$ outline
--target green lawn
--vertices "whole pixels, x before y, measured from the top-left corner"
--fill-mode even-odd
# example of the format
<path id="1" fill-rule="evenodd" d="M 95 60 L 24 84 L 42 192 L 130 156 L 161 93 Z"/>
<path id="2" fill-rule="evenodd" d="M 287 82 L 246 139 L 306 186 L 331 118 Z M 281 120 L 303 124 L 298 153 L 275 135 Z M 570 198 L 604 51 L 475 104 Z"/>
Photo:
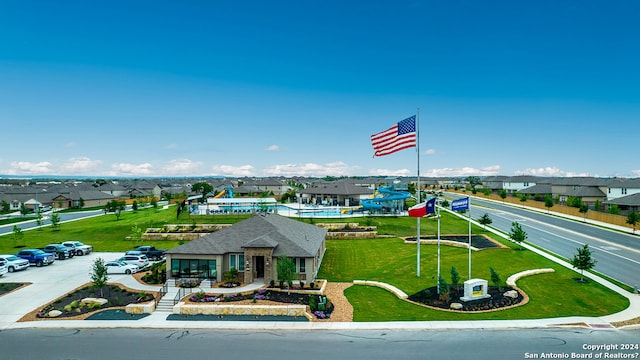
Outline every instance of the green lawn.
<path id="1" fill-rule="evenodd" d="M 513 309 L 480 314 L 454 313 L 430 309 L 404 302 L 385 290 L 364 286 L 353 286 L 345 292 L 355 310 L 354 321 L 506 319 L 518 319 L 572 316 L 597 316 L 617 312 L 629 306 L 627 299 L 595 283 L 580 284 L 572 280 L 578 274 L 526 250 L 516 250 L 513 244 L 502 241 L 508 248 L 483 250 L 472 253 L 473 277 L 489 279 L 489 266 L 493 267 L 504 281 L 510 275 L 520 271 L 538 268 L 554 268 L 556 273 L 532 276 L 520 280 L 518 284 L 531 298 L 530 303 Z M 392 284 L 410 295 L 435 284 L 437 262 L 436 245 L 421 245 L 421 278 L 416 277 L 416 244 L 405 244 L 399 237 L 416 235 L 416 219 L 404 217 L 367 217 L 351 219 L 347 221 L 377 226 L 380 234 L 394 237 L 362 240 L 327 240 L 327 251 L 318 277 L 332 281 L 375 280 Z M 136 225 L 144 230 L 148 227 L 160 227 L 166 224 L 221 223 L 233 224 L 244 219 L 250 215 L 208 216 L 191 216 L 184 214 L 177 220 L 175 207 L 165 210 L 148 209 L 122 213 L 119 221 L 113 214 L 60 224 L 59 231 L 47 227 L 37 230 L 24 231 L 21 240 L 10 234 L 0 237 L 0 253 L 15 253 L 18 245 L 38 248 L 50 243 L 74 239 L 93 245 L 97 252 L 125 251 L 139 244 L 125 239 Z M 468 251 L 464 248 L 441 246 L 441 274 L 449 283 L 451 266 L 456 267 L 463 281 L 468 278 Z M 465 220 L 443 213 L 441 228 L 442 234 L 467 234 L 468 225 Z M 437 221 L 424 219 L 421 222 L 421 235 L 432 235 L 436 233 Z M 169 249 L 180 244 L 176 241 L 157 241 L 150 245 Z M 344 222 L 348 219 L 313 219 L 304 222 Z M 484 233 L 483 229 L 473 226 L 473 234 Z"/>
<path id="2" fill-rule="evenodd" d="M 541 268 L 554 268 L 556 273 L 536 275 L 521 279 L 517 284 L 530 296 L 530 302 L 522 306 L 506 310 L 481 314 L 457 313 L 431 309 L 408 303 L 381 289 L 365 286 L 353 286 L 347 290 L 346 295 L 354 307 L 354 321 L 450 320 L 477 319 L 520 319 L 577 316 L 600 316 L 623 310 L 628 306 L 628 300 L 614 292 L 596 283 L 581 284 L 573 280 L 578 274 L 537 255 L 530 251 L 505 248 L 476 251 L 472 253 L 472 278 L 490 279 L 489 267 L 493 267 L 504 281 L 509 276 L 520 271 Z M 347 241 L 341 240 L 327 240 L 327 250 L 319 276 L 332 281 L 374 280 L 392 284 L 410 295 L 436 284 L 437 264 L 437 245 L 421 245 L 421 277 L 416 277 L 416 244 L 407 244 L 396 238 Z M 441 275 L 450 283 L 450 269 L 454 265 L 460 274 L 462 282 L 468 279 L 468 249 L 441 245 Z"/>

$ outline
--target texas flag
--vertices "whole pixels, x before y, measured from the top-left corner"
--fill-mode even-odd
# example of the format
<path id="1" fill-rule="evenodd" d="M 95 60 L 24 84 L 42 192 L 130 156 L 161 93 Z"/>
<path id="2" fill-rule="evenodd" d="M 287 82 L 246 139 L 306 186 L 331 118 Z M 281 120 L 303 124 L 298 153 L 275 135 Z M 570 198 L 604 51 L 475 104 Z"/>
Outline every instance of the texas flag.
<path id="1" fill-rule="evenodd" d="M 435 213 L 435 204 L 436 198 L 434 197 L 429 200 L 425 202 L 416 205 L 408 209 L 408 213 L 410 217 L 423 217 L 429 214 Z"/>

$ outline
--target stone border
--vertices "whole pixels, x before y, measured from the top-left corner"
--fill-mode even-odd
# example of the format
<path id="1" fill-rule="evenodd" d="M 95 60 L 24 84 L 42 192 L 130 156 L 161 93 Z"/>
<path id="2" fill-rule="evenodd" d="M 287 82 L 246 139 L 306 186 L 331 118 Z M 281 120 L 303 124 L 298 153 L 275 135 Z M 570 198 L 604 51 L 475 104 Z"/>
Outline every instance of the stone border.
<path id="1" fill-rule="evenodd" d="M 129 304 L 125 306 L 125 310 L 127 314 L 150 314 L 154 312 L 155 310 L 156 304 L 155 306 L 155 301 L 151 301 L 147 303 L 131 304 Z M 107 310 L 109 309 L 104 309 Z"/>
<path id="2" fill-rule="evenodd" d="M 536 269 L 523 271 L 515 274 L 507 278 L 506 283 L 507 285 L 515 288 L 519 290 L 521 290 L 517 287 L 516 283 L 520 278 L 528 276 L 546 273 L 551 273 L 555 272 L 555 270 L 551 268 L 544 268 L 542 269 Z"/>
<path id="3" fill-rule="evenodd" d="M 376 281 L 358 280 L 354 280 L 353 283 L 357 285 L 361 285 L 374 286 L 382 288 L 392 293 L 402 300 L 406 300 L 409 296 L 401 290 L 397 288 L 396 287 L 386 283 Z"/>
<path id="4" fill-rule="evenodd" d="M 381 282 L 376 281 L 356 280 L 352 281 L 356 285 L 374 286 L 382 288 L 394 294 L 400 299 L 412 304 L 436 310 L 459 313 L 470 313 L 468 314 L 482 313 L 500 311 L 510 309 L 524 305 L 529 302 L 529 297 L 524 291 L 516 286 L 516 281 L 523 277 L 540 274 L 556 272 L 551 268 L 546 268 L 542 269 L 536 269 L 523 271 L 510 276 L 505 283 L 523 295 L 523 299 L 521 302 L 512 306 L 480 311 L 461 311 L 430 306 L 409 300 L 407 294 L 400 290 L 394 286 Z"/>
<path id="5" fill-rule="evenodd" d="M 302 316 L 310 320 L 310 316 L 306 311 L 307 305 L 235 305 L 221 304 L 213 306 L 192 305 L 181 302 L 173 307 L 173 314 L 188 315 L 244 315 L 267 316 Z"/>
<path id="6" fill-rule="evenodd" d="M 483 236 L 487 240 L 497 245 L 497 247 L 493 248 L 478 248 L 471 246 L 471 250 L 476 251 L 491 249 L 504 249 L 509 247 L 493 239 L 485 234 L 478 234 L 472 236 Z M 469 247 L 468 243 L 466 243 L 450 240 L 444 240 L 440 240 L 441 245 L 446 245 L 454 247 L 458 247 L 468 249 Z M 421 236 L 420 244 L 437 245 L 438 241 L 437 239 L 430 239 L 426 240 Z M 414 236 L 409 236 L 407 237 L 402 237 L 405 244 L 414 244 L 417 242 L 406 240 L 410 238 L 414 238 Z M 441 236 L 460 236 L 461 234 L 441 234 Z M 463 234 L 461 235 L 468 236 L 468 234 Z"/>

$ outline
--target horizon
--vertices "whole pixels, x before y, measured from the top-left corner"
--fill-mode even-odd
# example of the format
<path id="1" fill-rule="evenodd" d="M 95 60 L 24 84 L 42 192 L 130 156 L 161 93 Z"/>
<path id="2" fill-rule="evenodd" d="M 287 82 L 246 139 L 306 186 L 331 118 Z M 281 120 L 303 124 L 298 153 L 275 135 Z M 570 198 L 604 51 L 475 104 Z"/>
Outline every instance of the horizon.
<path id="1" fill-rule="evenodd" d="M 0 144 L 0 174 L 28 177 L 57 176 L 111 178 L 208 177 L 325 177 L 414 176 L 427 177 L 516 176 L 626 178 L 640 177 L 640 166 L 624 148 L 632 140 L 640 114 L 640 47 L 634 46 L 640 33 L 635 14 L 640 13 L 640 2 L 628 0 L 610 3 L 594 0 L 575 2 L 540 1 L 533 4 L 496 0 L 484 4 L 466 0 L 454 2 L 429 1 L 391 4 L 385 1 L 264 2 L 251 0 L 240 3 L 198 1 L 186 4 L 141 0 L 98 3 L 27 0 L 5 4 L 0 15 L 0 119 L 3 140 Z M 413 115 L 418 115 L 419 146 L 374 159 L 370 137 Z"/>

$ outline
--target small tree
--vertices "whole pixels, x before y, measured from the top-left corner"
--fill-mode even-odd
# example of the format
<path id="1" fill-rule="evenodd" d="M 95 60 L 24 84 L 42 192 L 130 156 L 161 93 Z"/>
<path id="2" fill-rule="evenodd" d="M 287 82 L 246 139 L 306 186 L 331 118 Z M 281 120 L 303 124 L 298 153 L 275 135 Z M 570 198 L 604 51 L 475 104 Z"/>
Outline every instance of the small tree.
<path id="1" fill-rule="evenodd" d="M 517 222 L 512 222 L 511 232 L 510 230 L 509 236 L 511 240 L 517 242 L 521 246 L 521 242 L 526 240 L 527 238 L 527 233 L 522 229 L 521 225 Z M 519 248 L 522 249 L 522 247 Z"/>
<path id="2" fill-rule="evenodd" d="M 38 227 L 39 232 L 40 231 L 42 230 L 43 218 L 41 211 L 40 212 L 39 208 L 36 217 L 36 223 Z"/>
<path id="3" fill-rule="evenodd" d="M 520 198 L 519 196 L 520 202 L 522 202 L 524 208 L 524 204 L 528 199 L 527 195 L 523 193 L 524 194 L 520 194 Z"/>
<path id="4" fill-rule="evenodd" d="M 590 270 L 596 265 L 597 261 L 592 259 L 590 250 L 588 244 L 585 244 L 582 248 L 578 248 L 576 254 L 571 262 L 572 266 L 580 271 L 581 275 L 580 281 L 584 282 L 583 274 L 584 270 Z"/>
<path id="5" fill-rule="evenodd" d="M 506 198 L 507 196 L 507 191 L 504 189 L 502 189 L 499 193 L 499 195 L 503 201 L 503 203 Z"/>
<path id="6" fill-rule="evenodd" d="M 209 193 L 213 192 L 213 186 L 206 182 L 199 182 L 194 184 L 193 185 L 191 189 L 194 192 L 203 194 L 202 195 L 202 201 L 206 202 L 206 197 Z"/>
<path id="7" fill-rule="evenodd" d="M 12 236 L 14 240 L 14 245 L 16 248 L 20 245 L 23 245 L 20 243 L 24 236 L 24 234 L 21 228 L 14 224 L 12 232 Z"/>
<path id="8" fill-rule="evenodd" d="M 107 268 L 106 268 L 104 260 L 102 258 L 98 258 L 93 262 L 90 276 L 92 281 L 95 288 L 100 289 L 100 294 L 103 298 L 103 289 L 106 284 L 108 280 Z"/>
<path id="9" fill-rule="evenodd" d="M 130 239 L 135 243 L 133 244 L 138 244 L 142 239 L 142 229 L 135 224 L 131 229 L 131 234 L 129 235 Z"/>
<path id="10" fill-rule="evenodd" d="M 499 291 L 502 291 L 501 284 L 501 279 L 498 273 L 491 267 L 490 268 L 490 274 L 491 282 L 497 287 Z"/>
<path id="11" fill-rule="evenodd" d="M 283 255 L 278 258 L 277 265 L 277 272 L 278 280 L 282 282 L 286 282 L 290 287 L 296 272 L 296 267 L 294 261 L 290 258 Z"/>
<path id="12" fill-rule="evenodd" d="M 478 219 L 479 223 L 483 225 L 485 230 L 486 230 L 486 226 L 491 224 L 492 222 L 492 220 L 487 212 L 482 217 Z"/>
<path id="13" fill-rule="evenodd" d="M 451 277 L 451 285 L 453 285 L 458 291 L 458 285 L 460 280 L 460 276 L 455 266 L 452 266 L 450 271 Z"/>
<path id="14" fill-rule="evenodd" d="M 158 205 L 158 204 L 157 200 L 155 196 L 153 196 L 152 198 L 151 196 L 150 205 L 155 209 L 157 209 Z"/>
<path id="15" fill-rule="evenodd" d="M 55 212 L 51 214 L 51 217 L 52 229 L 55 231 L 59 230 L 60 222 L 60 216 L 56 213 Z"/>
<path id="16" fill-rule="evenodd" d="M 585 204 L 581 204 L 579 208 L 579 212 L 584 214 L 584 221 L 586 221 L 586 219 L 588 211 L 589 210 L 587 205 Z"/>
<path id="17" fill-rule="evenodd" d="M 547 209 L 549 214 L 550 211 L 550 207 L 551 209 L 554 205 L 553 199 L 552 199 L 551 195 L 547 194 L 544 198 L 544 205 Z"/>
<path id="18" fill-rule="evenodd" d="M 111 200 L 106 204 L 105 209 L 106 212 L 112 212 L 116 215 L 116 219 L 119 220 L 120 218 L 121 212 L 126 209 L 126 204 L 124 201 L 120 200 Z"/>
<path id="19" fill-rule="evenodd" d="M 138 203 L 135 199 L 132 204 L 132 210 L 135 212 L 137 212 L 138 208 Z"/>
<path id="20" fill-rule="evenodd" d="M 3 213 L 8 213 L 10 210 L 10 205 L 7 201 L 3 200 L 2 199 L 1 205 L 1 209 L 0 211 Z"/>
<path id="21" fill-rule="evenodd" d="M 634 211 L 632 211 L 628 214 L 627 218 L 626 223 L 631 225 L 633 228 L 633 233 L 635 234 L 636 229 L 636 225 L 640 220 L 640 215 Z"/>
<path id="22" fill-rule="evenodd" d="M 442 276 L 439 276 L 437 288 L 438 289 L 439 299 L 442 301 L 448 301 L 449 299 L 450 286 Z"/>
<path id="23" fill-rule="evenodd" d="M 23 204 L 21 204 L 20 208 L 20 212 L 23 217 L 28 214 L 31 210 L 28 208 Z"/>
<path id="24" fill-rule="evenodd" d="M 619 207 L 615 204 L 611 204 L 609 207 L 608 212 L 611 214 L 615 215 L 619 215 L 620 213 L 621 212 Z"/>

